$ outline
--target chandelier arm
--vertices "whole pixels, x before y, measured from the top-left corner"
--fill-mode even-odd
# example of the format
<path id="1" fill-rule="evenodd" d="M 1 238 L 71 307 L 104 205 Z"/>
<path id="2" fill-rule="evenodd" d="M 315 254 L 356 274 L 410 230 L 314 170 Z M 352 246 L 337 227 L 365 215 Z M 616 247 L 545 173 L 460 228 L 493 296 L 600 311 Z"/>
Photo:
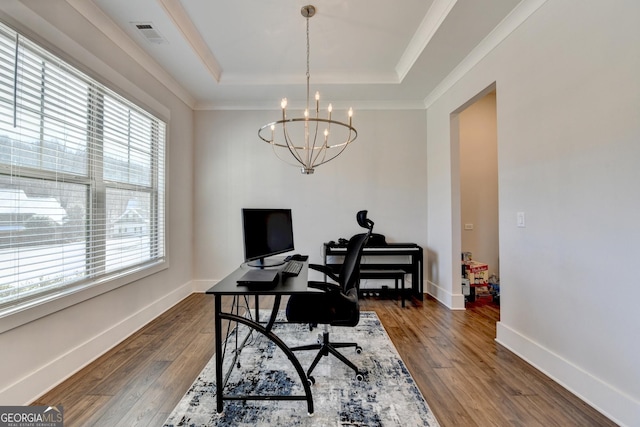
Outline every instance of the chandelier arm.
<path id="1" fill-rule="evenodd" d="M 325 159 L 326 155 L 326 153 L 322 160 L 322 161 L 318 163 L 314 163 L 312 167 L 316 167 L 324 164 L 334 159 L 340 155 L 346 148 L 348 144 L 349 143 L 344 143 L 344 144 L 340 150 L 338 152 L 327 159 Z"/>
<path id="2" fill-rule="evenodd" d="M 316 14 L 316 8 L 312 5 L 308 5 L 301 8 L 302 16 L 306 18 L 306 107 L 304 118 L 287 118 L 286 110 L 287 98 L 283 98 L 281 103 L 282 119 L 268 124 L 258 130 L 258 137 L 271 145 L 277 157 L 290 165 L 292 158 L 301 166 L 303 174 L 312 174 L 315 167 L 323 164 L 341 155 L 348 145 L 357 138 L 357 131 L 352 125 L 352 108 L 348 112 L 348 122 L 332 120 L 332 107 L 329 103 L 328 112 L 328 119 L 320 118 L 319 95 L 316 91 L 315 102 L 315 118 L 310 118 L 310 42 L 309 19 Z M 331 144 L 332 128 L 338 127 L 337 137 L 346 132 L 347 138 L 342 142 L 335 144 Z M 294 130 L 294 136 L 298 136 L 297 126 L 302 126 L 303 138 L 300 145 L 295 145 L 288 130 Z M 275 126 L 282 126 L 282 135 L 285 141 L 277 142 L 276 133 L 280 135 L 280 130 L 275 130 Z M 290 157 L 284 158 L 277 152 L 286 147 L 289 152 Z M 271 130 L 271 137 L 267 137 L 266 130 L 269 126 Z M 320 133 L 320 127 L 322 123 L 326 124 L 324 131 Z M 319 133 L 321 138 L 318 144 Z"/>
<path id="3" fill-rule="evenodd" d="M 314 163 L 313 167 L 319 166 L 332 160 L 341 155 L 348 145 L 354 141 L 357 137 L 357 133 L 354 128 L 353 132 L 350 128 L 347 140 L 339 144 L 332 146 L 334 148 L 341 147 L 337 153 L 333 155 L 326 159 L 326 149 L 325 151 L 325 155 L 320 163 Z M 352 139 L 351 137 L 352 133 L 356 133 Z"/>
<path id="4" fill-rule="evenodd" d="M 319 122 L 317 120 L 313 120 L 315 121 L 315 129 L 312 149 L 309 152 L 309 164 L 312 168 L 314 166 L 312 166 L 315 162 L 315 160 L 318 156 L 323 150 L 324 145 L 325 145 L 323 140 L 323 145 L 319 146 L 316 146 L 317 142 L 319 126 Z M 314 151 L 317 151 L 316 155 L 314 157 Z"/>
<path id="5" fill-rule="evenodd" d="M 291 142 L 286 125 L 287 120 L 283 120 L 282 127 L 283 131 L 283 135 L 286 146 L 293 157 L 297 160 L 300 165 L 305 166 L 304 162 L 301 157 L 297 150 L 296 146 Z"/>
<path id="6" fill-rule="evenodd" d="M 308 119 L 302 118 L 291 118 L 293 119 L 280 120 L 269 123 L 261 127 L 258 132 L 258 136 L 264 141 L 271 144 L 281 147 L 288 147 L 281 143 L 276 143 L 271 140 L 264 137 L 261 132 L 266 129 L 273 125 L 283 125 L 285 122 L 290 124 L 295 122 L 304 121 Z M 346 141 L 353 142 L 357 137 L 357 130 L 353 127 L 335 120 L 324 119 L 320 118 L 316 119 L 311 117 L 310 121 L 324 122 L 330 124 L 338 125 L 343 127 L 349 129 L 350 135 L 353 134 L 353 138 L 349 137 Z M 335 144 L 333 145 L 327 144 L 327 148 L 332 148 L 344 145 L 344 144 L 348 142 L 342 142 L 339 144 Z M 304 148 L 302 147 L 298 147 L 292 144 L 295 148 Z"/>
<path id="7" fill-rule="evenodd" d="M 310 152 L 310 159 L 309 164 L 312 169 L 319 155 L 325 150 L 326 142 L 326 137 L 322 140 L 322 145 L 318 147 L 317 152 L 315 156 L 313 151 Z M 315 122 L 315 131 L 313 149 L 316 150 L 316 145 L 317 141 L 320 122 L 319 120 L 319 113 L 318 102 L 316 99 L 316 116 L 314 120 Z"/>
<path id="8" fill-rule="evenodd" d="M 318 149 L 314 156 L 311 162 L 312 167 L 314 167 L 319 158 L 322 153 L 323 156 L 323 161 L 325 157 L 326 159 L 326 153 L 328 148 L 325 139 L 322 144 Z"/>
<path id="9" fill-rule="evenodd" d="M 325 145 L 325 148 L 321 150 L 317 153 L 315 158 L 311 166 L 315 168 L 316 166 L 324 163 L 327 155 L 326 143 Z M 320 160 L 317 159 L 319 158 L 321 153 L 322 153 L 322 159 Z"/>
<path id="10" fill-rule="evenodd" d="M 335 144 L 328 147 L 328 148 L 333 149 L 338 149 L 338 148 L 342 149 L 353 142 L 355 139 L 355 138 L 350 140 L 348 139 L 344 141 L 339 144 Z"/>
<path id="11" fill-rule="evenodd" d="M 338 144 L 328 145 L 328 148 L 331 149 L 339 147 L 345 147 L 354 141 L 357 137 L 357 132 L 354 128 L 346 126 L 349 130 L 349 134 L 346 140 L 345 141 Z M 352 133 L 355 136 L 351 137 Z"/>
<path id="12" fill-rule="evenodd" d="M 281 147 L 281 145 L 272 144 L 272 148 L 274 153 L 278 159 L 291 166 L 301 166 L 298 164 L 296 164 L 285 158 L 281 156 L 278 152 L 279 150 L 276 149 L 276 147 Z M 297 162 L 297 160 L 294 156 L 294 160 L 296 160 Z M 290 156 L 289 159 L 291 159 Z"/>
<path id="13" fill-rule="evenodd" d="M 332 144 L 327 144 L 327 148 L 331 149 L 332 148 L 339 147 L 345 145 L 347 145 L 352 142 L 357 138 L 357 132 L 355 128 L 344 123 L 333 120 L 319 118 L 318 121 L 328 123 L 329 130 L 332 124 L 338 125 L 342 127 L 347 128 L 349 132 L 348 136 L 345 142 L 342 142 L 338 144 L 330 145 Z M 354 135 L 352 139 L 351 137 L 352 133 Z"/>
<path id="14" fill-rule="evenodd" d="M 310 141 L 309 128 L 309 121 L 305 120 L 304 124 L 305 138 L 303 150 L 304 154 L 305 161 L 304 165 L 306 169 L 310 163 L 310 153 L 312 153 L 312 146 Z"/>

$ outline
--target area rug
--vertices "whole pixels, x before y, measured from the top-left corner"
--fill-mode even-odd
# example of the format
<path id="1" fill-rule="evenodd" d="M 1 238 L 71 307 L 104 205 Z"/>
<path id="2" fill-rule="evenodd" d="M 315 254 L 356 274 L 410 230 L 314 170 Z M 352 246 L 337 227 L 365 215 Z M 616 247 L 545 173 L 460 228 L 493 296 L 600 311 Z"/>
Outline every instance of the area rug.
<path id="1" fill-rule="evenodd" d="M 313 372 L 315 383 L 312 387 L 315 414 L 308 416 L 306 401 L 225 401 L 223 414 L 217 414 L 215 410 L 215 357 L 211 360 L 165 422 L 165 427 L 188 426 L 342 426 L 435 426 L 439 425 L 383 327 L 375 312 L 362 312 L 359 324 L 355 327 L 330 327 L 331 341 L 355 341 L 364 349 L 360 355 L 353 349 L 342 349 L 343 354 L 355 363 L 364 374 L 364 380 L 358 382 L 354 372 L 333 356 L 323 357 Z M 224 393 L 258 394 L 260 392 L 297 395 L 304 394 L 299 378 L 283 352 L 261 334 L 253 333 L 238 359 L 241 368 L 234 367 Z M 277 323 L 273 330 L 287 345 L 292 346 L 314 343 L 322 329 L 309 330 L 308 325 Z M 306 371 L 315 356 L 316 351 L 297 351 L 296 355 Z M 247 330 L 241 325 L 236 335 L 232 332 L 226 342 L 235 342 L 236 338 L 247 336 Z M 225 362 L 223 366 L 225 373 L 231 363 Z"/>

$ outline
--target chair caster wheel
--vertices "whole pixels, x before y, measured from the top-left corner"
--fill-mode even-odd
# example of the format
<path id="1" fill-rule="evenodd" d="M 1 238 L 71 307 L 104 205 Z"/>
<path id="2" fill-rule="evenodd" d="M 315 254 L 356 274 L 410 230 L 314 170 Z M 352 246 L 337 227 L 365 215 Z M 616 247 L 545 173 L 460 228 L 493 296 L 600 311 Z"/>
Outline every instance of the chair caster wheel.
<path id="1" fill-rule="evenodd" d="M 361 354 L 363 350 L 362 347 L 358 346 L 356 346 L 355 349 L 357 354 Z"/>
<path id="2" fill-rule="evenodd" d="M 309 376 L 307 379 L 308 384 L 311 386 L 313 386 L 315 383 L 315 378 L 313 376 Z"/>
<path id="3" fill-rule="evenodd" d="M 357 373 L 356 376 L 356 380 L 361 381 L 365 380 L 364 379 L 363 375 L 361 373 Z"/>

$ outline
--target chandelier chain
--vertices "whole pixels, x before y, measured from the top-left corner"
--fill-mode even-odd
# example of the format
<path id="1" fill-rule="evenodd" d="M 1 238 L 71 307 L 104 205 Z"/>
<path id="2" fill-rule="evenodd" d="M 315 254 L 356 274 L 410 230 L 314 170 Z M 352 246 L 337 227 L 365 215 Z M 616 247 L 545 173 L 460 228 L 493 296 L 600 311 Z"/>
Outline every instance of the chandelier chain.
<path id="1" fill-rule="evenodd" d="M 307 53 L 306 62 L 306 71 L 307 99 L 307 111 L 309 107 L 310 84 L 310 49 L 309 16 L 306 19 L 306 42 L 307 40 L 306 49 Z"/>

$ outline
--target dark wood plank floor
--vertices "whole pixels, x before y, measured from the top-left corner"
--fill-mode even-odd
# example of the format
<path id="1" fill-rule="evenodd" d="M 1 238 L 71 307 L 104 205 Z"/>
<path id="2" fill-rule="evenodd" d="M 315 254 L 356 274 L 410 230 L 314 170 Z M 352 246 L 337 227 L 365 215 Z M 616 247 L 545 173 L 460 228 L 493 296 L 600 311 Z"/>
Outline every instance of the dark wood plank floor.
<path id="1" fill-rule="evenodd" d="M 494 341 L 496 324 L 499 319 L 499 308 L 492 304 L 476 304 L 465 311 L 451 311 L 430 298 L 422 302 L 414 301 L 401 309 L 399 302 L 371 297 L 362 300 L 362 309 L 376 311 L 427 401 L 442 426 L 614 426 L 616 425 Z M 193 294 L 69 379 L 34 402 L 39 405 L 64 405 L 66 426 L 160 426 L 213 354 L 213 297 L 201 294 Z M 260 303 L 268 307 L 269 300 Z"/>

